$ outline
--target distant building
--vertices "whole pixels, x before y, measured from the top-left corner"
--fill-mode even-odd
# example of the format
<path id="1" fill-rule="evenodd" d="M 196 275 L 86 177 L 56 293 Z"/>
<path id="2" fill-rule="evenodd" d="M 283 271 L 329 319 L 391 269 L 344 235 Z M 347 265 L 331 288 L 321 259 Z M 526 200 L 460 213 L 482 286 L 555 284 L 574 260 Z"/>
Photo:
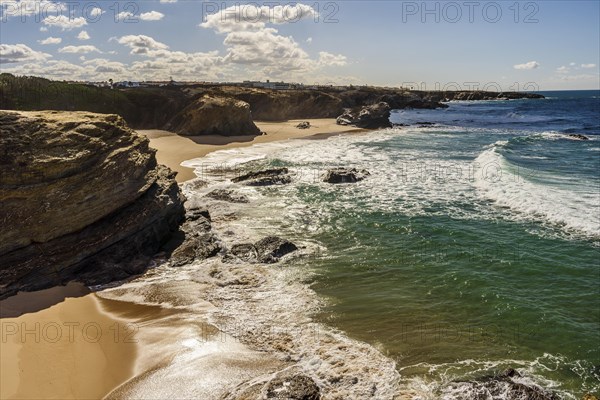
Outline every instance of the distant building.
<path id="1" fill-rule="evenodd" d="M 127 81 L 122 81 L 120 82 L 116 82 L 114 85 L 119 88 L 127 88 L 140 87 L 140 83 L 139 82 Z"/>
<path id="2" fill-rule="evenodd" d="M 247 80 L 242 83 L 242 86 L 250 87 L 261 88 L 276 90 L 288 90 L 299 89 L 303 88 L 304 84 L 292 83 L 287 83 L 282 81 L 280 82 L 271 82 L 268 79 L 266 82 L 256 81 L 249 81 Z"/>

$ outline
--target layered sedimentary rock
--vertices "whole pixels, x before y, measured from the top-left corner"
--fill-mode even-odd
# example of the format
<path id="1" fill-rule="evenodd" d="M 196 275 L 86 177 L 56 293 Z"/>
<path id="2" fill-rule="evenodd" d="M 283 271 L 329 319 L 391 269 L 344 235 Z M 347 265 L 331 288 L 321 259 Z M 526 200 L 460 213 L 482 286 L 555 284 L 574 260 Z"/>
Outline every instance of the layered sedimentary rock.
<path id="1" fill-rule="evenodd" d="M 128 128 L 123 119 L 115 115 L 104 115 L 82 112 L 72 113 L 51 111 L 43 112 L 1 112 L 0 117 L 0 219 L 3 228 L 0 232 L 0 299 L 22 290 L 35 290 L 74 280 L 89 284 L 104 283 L 144 271 L 149 257 L 176 231 L 184 216 L 183 198 L 170 170 L 156 163 L 155 151 L 149 148 L 149 141 Z"/>
<path id="2" fill-rule="evenodd" d="M 170 122 L 168 128 L 182 135 L 190 136 L 199 135 L 205 135 L 209 134 L 230 136 L 245 135 L 256 135 L 260 134 L 260 130 L 253 122 L 249 104 L 243 101 L 221 96 L 204 95 L 191 103 Z"/>

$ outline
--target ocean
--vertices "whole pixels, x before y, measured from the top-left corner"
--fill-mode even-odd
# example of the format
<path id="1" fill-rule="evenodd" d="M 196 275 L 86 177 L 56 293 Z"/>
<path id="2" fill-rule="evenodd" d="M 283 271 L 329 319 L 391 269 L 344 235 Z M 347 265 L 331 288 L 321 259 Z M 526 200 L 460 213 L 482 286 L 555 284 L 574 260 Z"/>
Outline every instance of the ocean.
<path id="1" fill-rule="evenodd" d="M 318 140 L 294 140 L 216 152 L 188 163 L 210 186 L 188 190 L 188 196 L 232 185 L 222 171 L 286 166 L 293 172 L 293 184 L 263 188 L 235 187 L 250 198 L 250 205 L 240 205 L 230 214 L 217 212 L 218 232 L 247 240 L 275 233 L 298 243 L 303 251 L 259 276 L 277 282 L 257 290 L 217 289 L 231 309 L 219 312 L 210 322 L 218 326 L 270 323 L 288 326 L 315 324 L 347 339 L 345 350 L 334 354 L 346 363 L 346 374 L 356 374 L 359 384 L 367 380 L 366 366 L 373 365 L 381 369 L 381 383 L 388 377 L 396 379 L 401 392 L 414 399 L 471 399 L 487 390 L 471 383 L 513 367 L 522 375 L 518 382 L 544 387 L 567 399 L 579 399 L 586 393 L 600 393 L 600 106 L 600 92 L 596 91 L 543 92 L 545 100 L 451 102 L 446 110 L 393 110 L 392 121 L 403 126 L 368 133 L 340 135 Z M 331 185 L 320 181 L 326 169 L 339 166 L 366 169 L 372 175 L 357 184 Z M 321 354 L 329 343 L 313 341 L 314 335 L 296 334 L 291 340 L 304 353 L 305 368 L 318 368 L 310 354 Z M 394 372 L 364 349 L 349 357 L 347 348 L 362 342 L 396 365 Z M 197 278 L 198 266 L 163 275 L 170 282 Z M 390 388 L 383 387 L 373 398 L 389 398 Z M 569 134 L 583 134 L 590 140 L 581 140 Z M 258 338 L 247 334 L 249 342 Z"/>

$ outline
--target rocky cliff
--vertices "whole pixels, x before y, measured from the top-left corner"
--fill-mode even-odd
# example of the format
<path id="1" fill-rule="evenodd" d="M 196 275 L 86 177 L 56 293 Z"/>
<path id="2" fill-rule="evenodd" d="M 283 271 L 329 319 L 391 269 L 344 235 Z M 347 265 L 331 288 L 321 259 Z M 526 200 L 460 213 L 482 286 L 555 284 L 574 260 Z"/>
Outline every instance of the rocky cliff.
<path id="1" fill-rule="evenodd" d="M 399 88 L 360 86 L 333 87 L 323 86 L 290 90 L 275 90 L 238 85 L 202 84 L 174 85 L 121 89 L 99 88 L 87 85 L 52 81 L 46 79 L 30 77 L 16 77 L 9 74 L 0 74 L 0 109 L 37 110 L 43 109 L 74 110 L 119 114 L 135 129 L 170 129 L 185 135 L 196 134 L 256 135 L 258 131 L 251 120 L 280 121 L 293 119 L 336 118 L 347 109 L 359 109 L 384 102 L 392 109 L 417 108 L 428 109 L 448 107 L 444 102 L 452 100 L 488 100 L 534 98 L 544 98 L 540 95 L 531 93 L 470 91 L 416 91 Z"/>
<path id="2" fill-rule="evenodd" d="M 177 230 L 184 216 L 183 198 L 170 170 L 156 163 L 155 151 L 148 147 L 149 141 L 128 128 L 121 117 L 80 112 L 0 112 L 0 220 L 3 228 L 0 232 L 0 300 L 20 290 L 35 290 L 75 280 L 90 284 L 105 283 L 143 271 L 150 256 Z"/>

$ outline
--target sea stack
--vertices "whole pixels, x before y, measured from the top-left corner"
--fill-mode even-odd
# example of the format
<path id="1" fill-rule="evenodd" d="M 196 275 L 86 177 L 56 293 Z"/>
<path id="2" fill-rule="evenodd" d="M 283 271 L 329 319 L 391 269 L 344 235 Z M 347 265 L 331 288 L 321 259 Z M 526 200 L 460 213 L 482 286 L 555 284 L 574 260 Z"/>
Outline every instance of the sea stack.
<path id="1" fill-rule="evenodd" d="M 21 291 L 36 290 L 74 281 L 92 285 L 122 279 L 145 270 L 150 257 L 176 232 L 185 215 L 184 199 L 170 169 L 157 164 L 154 150 L 149 148 L 149 140 L 128 128 L 121 117 L 83 112 L 42 111 L 38 112 L 0 112 L 0 219 L 3 228 L 0 232 L 0 300 Z"/>

